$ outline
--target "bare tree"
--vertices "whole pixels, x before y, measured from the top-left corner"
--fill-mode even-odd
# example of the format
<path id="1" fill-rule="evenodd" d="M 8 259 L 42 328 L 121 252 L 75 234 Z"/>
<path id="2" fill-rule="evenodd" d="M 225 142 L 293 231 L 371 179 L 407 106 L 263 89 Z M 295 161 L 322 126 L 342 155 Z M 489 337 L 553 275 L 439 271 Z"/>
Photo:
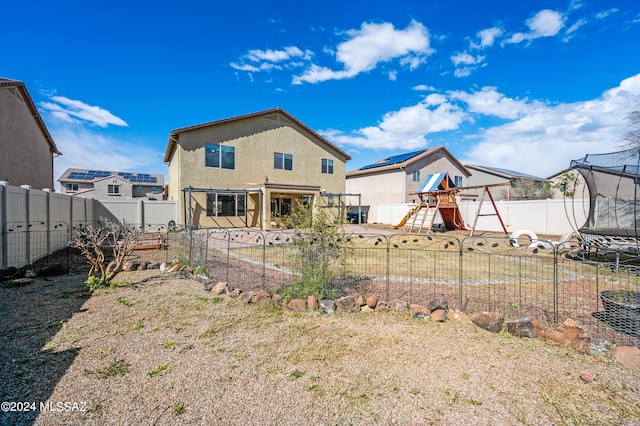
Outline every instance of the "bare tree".
<path id="1" fill-rule="evenodd" d="M 640 148 L 640 108 L 632 111 L 627 114 L 626 118 L 629 124 L 629 130 L 625 137 L 625 142 L 624 146 L 629 149 L 636 148 Z"/>
<path id="2" fill-rule="evenodd" d="M 68 243 L 70 247 L 78 249 L 87 259 L 91 265 L 88 275 L 87 283 L 91 289 L 108 286 L 118 273 L 122 271 L 123 265 L 137 245 L 139 238 L 139 232 L 132 225 L 105 219 L 102 226 L 89 225 L 76 231 L 73 236 L 73 240 Z M 105 250 L 111 250 L 113 254 L 113 262 L 105 265 Z"/>

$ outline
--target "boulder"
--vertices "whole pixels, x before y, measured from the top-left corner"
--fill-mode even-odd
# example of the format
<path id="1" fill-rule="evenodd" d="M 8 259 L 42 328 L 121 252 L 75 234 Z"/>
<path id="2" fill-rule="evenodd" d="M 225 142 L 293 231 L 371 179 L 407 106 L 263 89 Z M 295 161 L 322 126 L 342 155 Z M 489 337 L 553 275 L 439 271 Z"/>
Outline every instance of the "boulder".
<path id="1" fill-rule="evenodd" d="M 365 301 L 367 306 L 373 309 L 375 309 L 377 306 L 379 298 L 377 294 L 372 294 L 367 297 Z"/>
<path id="2" fill-rule="evenodd" d="M 132 261 L 128 261 L 123 264 L 122 270 L 126 272 L 132 271 L 136 270 L 140 263 L 138 262 Z"/>
<path id="3" fill-rule="evenodd" d="M 160 263 L 158 262 L 150 262 L 147 267 L 147 269 L 160 269 Z"/>
<path id="4" fill-rule="evenodd" d="M 583 328 L 578 325 L 573 319 L 567 318 L 563 323 L 563 324 L 558 327 L 558 331 L 562 333 L 570 340 L 574 340 L 579 335 L 584 332 Z"/>
<path id="5" fill-rule="evenodd" d="M 176 273 L 180 271 L 181 267 L 181 265 L 177 264 L 175 265 L 174 265 L 166 271 L 168 271 L 170 273 Z"/>
<path id="6" fill-rule="evenodd" d="M 482 328 L 495 333 L 499 333 L 502 329 L 504 322 L 504 315 L 498 313 L 492 312 L 482 312 L 472 317 L 472 322 L 478 326 Z"/>
<path id="7" fill-rule="evenodd" d="M 364 296 L 360 295 L 357 295 L 356 298 L 356 303 L 355 301 L 356 306 L 360 307 L 365 305 L 366 303 Z"/>
<path id="8" fill-rule="evenodd" d="M 319 301 L 319 305 L 320 311 L 323 314 L 330 314 L 334 312 L 336 308 L 335 302 L 333 300 L 327 299 L 323 299 Z"/>
<path id="9" fill-rule="evenodd" d="M 506 327 L 508 332 L 512 335 L 518 337 L 524 337 L 533 338 L 537 337 L 531 319 L 527 318 L 522 318 L 515 320 L 506 322 Z"/>
<path id="10" fill-rule="evenodd" d="M 620 363 L 624 366 L 634 371 L 640 371 L 640 348 L 633 347 L 627 346 L 618 346 L 611 351 L 611 357 Z"/>
<path id="11" fill-rule="evenodd" d="M 568 344 L 569 342 L 568 338 L 562 333 L 556 330 L 550 330 L 548 329 L 544 331 L 544 337 L 551 341 L 552 341 L 563 346 Z"/>
<path id="12" fill-rule="evenodd" d="M 205 282 L 204 281 L 203 286 L 205 291 L 211 291 L 211 290 L 215 284 L 215 281 L 213 280 L 209 280 Z"/>
<path id="13" fill-rule="evenodd" d="M 36 278 L 38 275 L 37 271 L 33 269 L 27 269 L 24 274 L 24 277 L 27 278 Z"/>
<path id="14" fill-rule="evenodd" d="M 536 333 L 536 336 L 540 337 L 544 337 L 544 333 L 545 331 L 543 326 L 541 322 L 537 320 L 532 320 L 531 322 L 534 329 Z"/>
<path id="15" fill-rule="evenodd" d="M 586 333 L 582 333 L 572 340 L 571 341 L 571 347 L 578 352 L 586 354 L 590 354 L 592 345 L 591 336 Z"/>
<path id="16" fill-rule="evenodd" d="M 306 312 L 307 308 L 307 304 L 306 300 L 302 299 L 292 299 L 286 305 L 288 309 L 298 312 Z"/>
<path id="17" fill-rule="evenodd" d="M 345 311 L 354 311 L 356 306 L 356 298 L 353 296 L 345 296 L 335 301 L 338 310 L 339 309 Z"/>
<path id="18" fill-rule="evenodd" d="M 390 309 L 392 309 L 396 312 L 402 314 L 406 313 L 409 309 L 407 301 L 395 300 L 391 302 L 390 303 Z"/>
<path id="19" fill-rule="evenodd" d="M 237 298 L 242 294 L 242 290 L 240 288 L 236 288 L 234 289 L 227 289 L 227 292 L 229 296 L 233 298 Z M 213 293 L 213 288 L 212 291 Z M 215 286 L 214 287 L 215 289 Z"/>
<path id="20" fill-rule="evenodd" d="M 446 312 L 446 319 L 453 322 L 463 322 L 467 323 L 471 321 L 470 320 L 468 316 L 463 312 L 457 309 L 452 309 Z"/>
<path id="21" fill-rule="evenodd" d="M 608 354 L 611 348 L 611 344 L 608 340 L 603 337 L 599 335 L 593 335 L 591 338 L 591 345 L 590 354 L 596 356 L 600 355 L 600 356 Z"/>
<path id="22" fill-rule="evenodd" d="M 430 312 L 432 312 L 439 309 L 445 311 L 448 309 L 448 305 L 446 301 L 440 300 L 434 300 L 429 302 L 427 306 Z"/>
<path id="23" fill-rule="evenodd" d="M 247 291 L 249 292 L 242 293 L 240 294 L 239 299 L 240 300 L 243 302 L 248 304 L 251 303 L 251 299 L 254 293 L 253 291 Z"/>
<path id="24" fill-rule="evenodd" d="M 46 266 L 42 268 L 38 271 L 38 275 L 43 277 L 58 276 L 63 275 L 67 273 L 67 269 L 65 265 L 57 263 L 58 264 L 53 264 Z"/>
<path id="25" fill-rule="evenodd" d="M 283 296 L 279 294 L 276 293 L 275 295 L 274 293 L 271 299 L 271 304 L 275 306 L 277 306 L 282 302 L 283 298 Z"/>
<path id="26" fill-rule="evenodd" d="M 312 295 L 310 295 L 307 300 L 307 306 L 308 310 L 313 311 L 318 311 L 319 307 L 319 305 L 316 297 Z"/>
<path id="27" fill-rule="evenodd" d="M 5 269 L 0 269 L 0 281 L 3 281 L 11 279 L 17 276 L 18 274 L 18 269 L 14 267 L 10 267 Z"/>
<path id="28" fill-rule="evenodd" d="M 431 320 L 432 320 L 436 322 L 445 322 L 446 320 L 446 311 L 441 309 L 436 309 L 435 311 L 431 312 Z"/>
<path id="29" fill-rule="evenodd" d="M 146 262 L 140 262 L 140 263 L 136 269 L 142 271 L 147 269 L 148 265 L 148 263 Z"/>
<path id="30" fill-rule="evenodd" d="M 271 302 L 271 296 L 265 289 L 261 289 L 251 295 L 250 303 L 263 305 L 272 303 Z"/>
<path id="31" fill-rule="evenodd" d="M 389 309 L 389 305 L 384 301 L 378 301 L 378 302 L 375 308 L 376 311 L 385 312 L 387 312 Z"/>
<path id="32" fill-rule="evenodd" d="M 365 312 L 370 313 L 375 312 L 375 310 L 371 308 L 367 305 L 366 304 L 360 308 L 361 313 L 362 312 Z"/>
<path id="33" fill-rule="evenodd" d="M 430 313 L 427 308 L 421 305 L 415 304 L 411 304 L 410 307 L 410 314 L 412 318 L 424 318 L 428 317 Z"/>
<path id="34" fill-rule="evenodd" d="M 217 283 L 211 287 L 211 293 L 215 296 L 217 296 L 221 294 L 226 290 L 228 286 L 226 282 L 219 282 Z M 214 280 L 210 280 L 208 281 L 212 281 Z"/>

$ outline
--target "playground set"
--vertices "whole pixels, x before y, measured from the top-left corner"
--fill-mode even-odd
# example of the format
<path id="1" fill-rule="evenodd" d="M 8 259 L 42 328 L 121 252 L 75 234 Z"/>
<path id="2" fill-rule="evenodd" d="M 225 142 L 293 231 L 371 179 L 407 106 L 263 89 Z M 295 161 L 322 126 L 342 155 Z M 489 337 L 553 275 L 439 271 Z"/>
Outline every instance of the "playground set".
<path id="1" fill-rule="evenodd" d="M 420 197 L 420 202 L 409 210 L 405 216 L 393 228 L 398 229 L 402 228 L 409 232 L 425 233 L 430 234 L 434 230 L 434 225 L 439 214 L 445 230 L 469 230 L 472 237 L 480 216 L 496 216 L 505 234 L 508 233 L 489 189 L 491 187 L 511 185 L 507 183 L 462 187 L 455 186 L 447 173 L 429 174 L 424 183 L 416 193 Z M 470 227 L 464 223 L 461 213 L 456 201 L 456 194 L 462 190 L 479 189 L 483 190 L 473 223 Z M 481 209 L 487 195 L 493 208 L 493 213 L 487 213 L 481 214 Z"/>

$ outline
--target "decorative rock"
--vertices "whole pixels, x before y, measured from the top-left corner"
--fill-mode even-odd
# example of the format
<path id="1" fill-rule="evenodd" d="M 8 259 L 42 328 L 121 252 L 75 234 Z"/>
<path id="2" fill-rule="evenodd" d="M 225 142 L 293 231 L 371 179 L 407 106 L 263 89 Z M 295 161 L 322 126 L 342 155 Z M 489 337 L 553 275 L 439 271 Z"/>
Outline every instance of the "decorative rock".
<path id="1" fill-rule="evenodd" d="M 592 375 L 590 373 L 586 372 L 582 372 L 580 375 L 580 377 L 583 381 L 587 383 L 591 383 L 594 380 Z"/>
<path id="2" fill-rule="evenodd" d="M 147 269 L 148 265 L 148 263 L 146 262 L 142 262 L 138 265 L 137 270 L 138 270 L 142 271 Z"/>
<path id="3" fill-rule="evenodd" d="M 251 296 L 250 303 L 257 304 L 270 304 L 271 300 L 271 295 L 264 289 L 260 289 Z"/>
<path id="4" fill-rule="evenodd" d="M 283 296 L 277 293 L 273 295 L 271 299 L 271 304 L 275 306 L 277 306 L 282 302 L 283 298 Z"/>
<path id="5" fill-rule="evenodd" d="M 251 299 L 254 293 L 253 291 L 248 291 L 248 292 L 240 294 L 239 299 L 243 302 L 248 304 L 251 303 Z"/>
<path id="6" fill-rule="evenodd" d="M 147 267 L 147 269 L 159 269 L 160 267 L 160 263 L 156 262 L 150 262 Z M 166 268 L 166 265 L 165 266 Z"/>
<path id="7" fill-rule="evenodd" d="M 14 277 L 18 274 L 18 269 L 14 267 L 10 267 L 5 269 L 0 269 L 0 281 L 2 281 L 10 279 Z"/>
<path id="8" fill-rule="evenodd" d="M 320 311 L 323 314 L 330 314 L 334 312 L 336 307 L 334 301 L 332 300 L 327 299 L 323 299 L 319 301 L 319 305 Z"/>
<path id="9" fill-rule="evenodd" d="M 506 322 L 506 327 L 508 332 L 512 335 L 518 337 L 524 337 L 533 338 L 537 337 L 534 328 L 532 324 L 531 319 L 527 318 L 522 318 L 520 319 Z"/>
<path id="10" fill-rule="evenodd" d="M 470 320 L 468 316 L 463 312 L 457 309 L 451 309 L 453 310 L 449 310 L 446 314 L 446 319 L 455 322 L 470 322 Z"/>
<path id="11" fill-rule="evenodd" d="M 288 309 L 299 312 L 306 312 L 306 300 L 300 299 L 292 299 L 286 305 Z"/>
<path id="12" fill-rule="evenodd" d="M 531 322 L 536 334 L 536 336 L 540 337 L 544 337 L 545 330 L 541 322 L 537 320 L 532 320 Z"/>
<path id="13" fill-rule="evenodd" d="M 436 309 L 435 311 L 431 312 L 431 319 L 436 322 L 445 322 L 446 318 L 445 311 L 441 309 Z"/>
<path id="14" fill-rule="evenodd" d="M 412 318 L 423 318 L 423 319 L 429 315 L 429 312 L 425 306 L 415 304 L 411 304 L 410 307 L 410 314 Z"/>
<path id="15" fill-rule="evenodd" d="M 164 262 L 160 264 L 160 268 L 159 269 L 164 272 L 168 268 L 166 262 L 165 264 Z"/>
<path id="16" fill-rule="evenodd" d="M 27 278 L 36 278 L 38 275 L 36 271 L 31 269 L 27 269 L 25 272 L 24 277 Z"/>
<path id="17" fill-rule="evenodd" d="M 127 272 L 135 270 L 139 266 L 139 262 L 129 261 L 127 262 L 125 262 L 122 269 L 123 271 Z"/>
<path id="18" fill-rule="evenodd" d="M 434 300 L 429 302 L 427 306 L 430 312 L 434 312 L 434 311 L 439 309 L 445 311 L 448 309 L 448 305 L 446 301 L 440 300 Z"/>
<path id="19" fill-rule="evenodd" d="M 236 288 L 229 291 L 229 289 L 227 289 L 228 295 L 233 298 L 237 298 L 238 297 L 242 294 L 242 290 L 240 288 Z M 212 291 L 213 293 L 213 288 Z M 214 287 L 215 289 L 215 286 Z"/>
<path id="20" fill-rule="evenodd" d="M 377 307 L 378 303 L 378 299 L 379 299 L 377 294 L 372 294 L 367 297 L 365 301 L 367 306 L 373 309 L 374 309 Z"/>
<path id="21" fill-rule="evenodd" d="M 365 305 L 366 304 L 364 296 L 360 295 L 357 295 L 356 298 L 356 303 L 355 301 L 356 306 L 360 307 Z"/>
<path id="22" fill-rule="evenodd" d="M 573 320 L 568 317 L 563 323 L 563 324 L 558 327 L 558 331 L 562 333 L 570 340 L 574 340 L 579 335 L 585 331 Z"/>
<path id="23" fill-rule="evenodd" d="M 356 304 L 356 300 L 354 296 L 347 296 L 337 299 L 335 303 L 338 309 L 345 311 L 354 311 L 355 309 Z"/>
<path id="24" fill-rule="evenodd" d="M 406 313 L 408 310 L 408 303 L 405 301 L 395 300 L 389 303 L 391 304 L 390 308 L 394 310 L 396 312 L 402 314 Z"/>
<path id="25" fill-rule="evenodd" d="M 586 333 L 582 333 L 575 338 L 571 342 L 571 347 L 578 352 L 586 354 L 590 354 L 592 344 L 591 341 L 591 337 Z"/>
<path id="26" fill-rule="evenodd" d="M 307 308 L 311 311 L 318 311 L 319 307 L 319 305 L 316 297 L 312 295 L 311 294 L 308 298 L 307 303 Z"/>
<path id="27" fill-rule="evenodd" d="M 568 338 L 562 333 L 556 330 L 545 330 L 544 335 L 544 337 L 554 342 L 564 346 L 568 344 L 569 342 Z"/>
<path id="28" fill-rule="evenodd" d="M 20 278 L 18 279 L 12 280 L 12 284 L 17 287 L 19 286 L 23 286 L 29 284 L 30 284 L 34 281 L 33 280 L 32 278 Z"/>
<path id="29" fill-rule="evenodd" d="M 491 312 L 482 312 L 471 318 L 473 323 L 482 328 L 495 333 L 499 333 L 502 329 L 504 322 L 504 315 L 497 313 Z"/>
<path id="30" fill-rule="evenodd" d="M 361 312 L 365 312 L 370 313 L 375 312 L 375 310 L 371 308 L 367 305 L 365 303 L 365 305 L 361 307 Z"/>
<path id="31" fill-rule="evenodd" d="M 180 271 L 181 267 L 181 265 L 177 264 L 175 265 L 174 265 L 170 268 L 168 270 L 169 273 L 176 273 Z"/>
<path id="32" fill-rule="evenodd" d="M 620 346 L 613 349 L 611 353 L 612 358 L 619 362 L 624 366 L 632 370 L 636 371 L 640 371 L 640 348 L 625 346 Z"/>
<path id="33" fill-rule="evenodd" d="M 213 285 L 210 291 L 215 296 L 217 296 L 221 294 L 226 290 L 228 286 L 226 282 L 218 282 L 217 284 Z M 238 295 L 240 294 L 239 292 Z"/>
<path id="34" fill-rule="evenodd" d="M 205 291 L 211 291 L 214 285 L 214 281 L 213 280 L 209 280 L 205 282 L 204 281 L 203 286 Z"/>

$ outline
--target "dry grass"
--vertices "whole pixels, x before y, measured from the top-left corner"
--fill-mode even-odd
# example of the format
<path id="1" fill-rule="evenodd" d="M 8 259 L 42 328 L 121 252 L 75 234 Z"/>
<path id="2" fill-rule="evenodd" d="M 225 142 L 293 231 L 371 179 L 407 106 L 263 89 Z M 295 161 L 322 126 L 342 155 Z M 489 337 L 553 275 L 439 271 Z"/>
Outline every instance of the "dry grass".
<path id="1" fill-rule="evenodd" d="M 517 339 L 505 334 L 492 334 L 469 324 L 438 323 L 392 314 L 300 314 L 278 308 L 246 305 L 235 299 L 211 297 L 198 282 L 163 276 L 143 281 L 159 271 L 124 273 L 122 286 L 85 296 L 81 277 L 67 277 L 50 281 L 40 281 L 25 287 L 0 289 L 1 310 L 8 320 L 2 324 L 1 401 L 87 402 L 83 412 L 1 413 L 0 424 L 53 424 L 495 424 L 640 424 L 640 376 L 607 358 L 582 355 L 537 339 Z M 578 377 L 585 370 L 596 378 L 588 385 Z"/>

